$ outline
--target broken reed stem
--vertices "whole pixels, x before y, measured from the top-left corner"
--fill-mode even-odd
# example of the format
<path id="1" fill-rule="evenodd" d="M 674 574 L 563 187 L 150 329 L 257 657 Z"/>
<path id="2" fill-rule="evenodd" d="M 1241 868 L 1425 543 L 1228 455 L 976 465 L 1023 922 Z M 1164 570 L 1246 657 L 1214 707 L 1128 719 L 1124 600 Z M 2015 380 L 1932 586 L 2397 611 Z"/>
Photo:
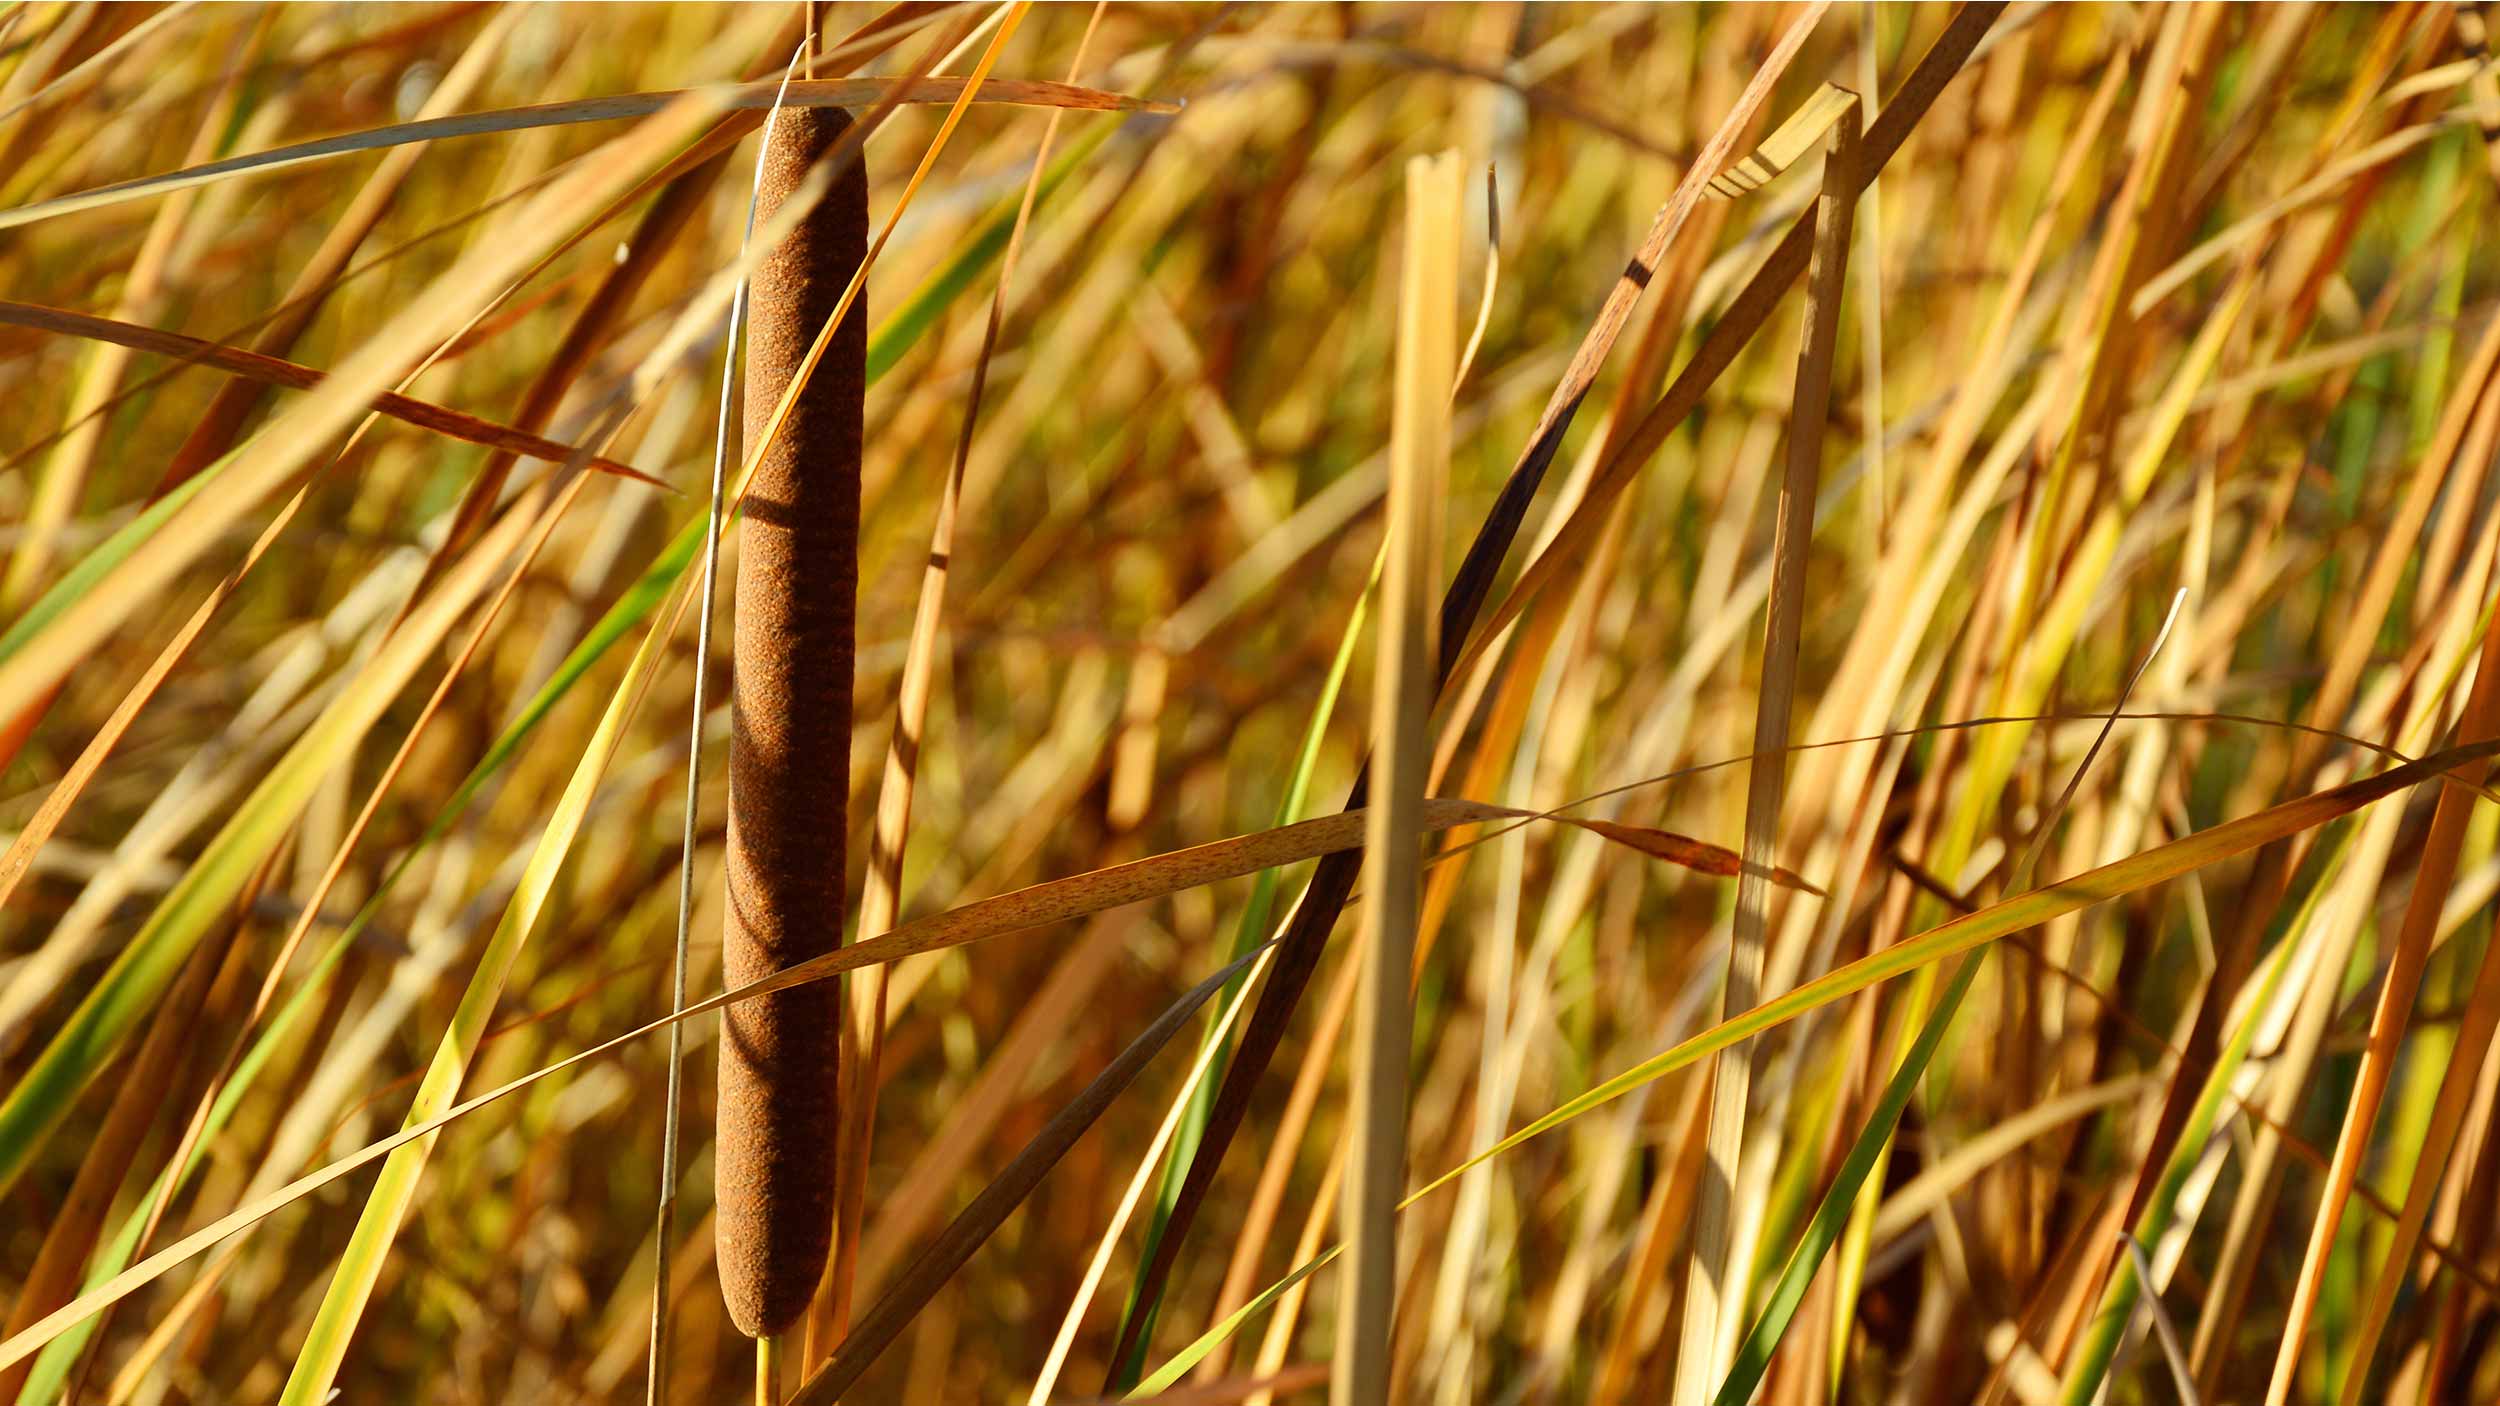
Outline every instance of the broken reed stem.
<path id="1" fill-rule="evenodd" d="M 1347 1307 L 1338 1328 L 1331 1399 L 1338 1406 L 1362 1406 L 1390 1399 L 1397 1263 L 1394 1217 L 1404 1192 L 1408 1067 L 1413 1030 L 1409 980 L 1420 900 L 1421 815 L 1430 755 L 1429 721 L 1437 650 L 1433 604 L 1449 451 L 1449 394 L 1456 374 L 1458 233 L 1463 199 L 1459 155 L 1453 151 L 1409 161 L 1380 619 L 1371 738 L 1377 788 L 1366 824 L 1364 917 L 1351 1075 L 1353 1137 L 1342 1213 L 1348 1250 Z"/>
<path id="2" fill-rule="evenodd" d="M 1744 850 L 1722 1008 L 1730 1013 L 1751 1010 L 1761 1001 L 1770 887 L 1763 864 L 1775 852 L 1791 728 L 1807 553 L 1812 531 L 1859 172 L 1860 108 L 1854 101 L 1842 112 L 1829 138 L 1804 311 L 1804 337 L 1795 381 L 1772 549 L 1773 572 L 1747 800 Z M 1702 1178 L 1672 1400 L 1682 1406 L 1704 1401 L 1725 1372 L 1742 1318 L 1744 1269 L 1751 1257 L 1735 1255 L 1736 1197 L 1756 1044 L 1748 1040 L 1718 1054 L 1704 1096 L 1709 1106 L 1707 1147 L 1710 1173 Z"/>
<path id="3" fill-rule="evenodd" d="M 737 578 L 723 972 L 729 984 L 751 981 L 836 949 L 842 940 L 866 327 L 865 310 L 852 306 L 748 481 Z M 723 1296 L 735 1326 L 759 1341 L 759 1380 L 775 1355 L 765 1343 L 803 1315 L 826 1263 L 834 1212 L 832 1188 L 838 1130 L 840 984 L 818 982 L 724 1010 L 718 1072 L 717 1249 Z M 866 256 L 868 213 L 864 171 L 853 159 L 823 200 L 755 270 L 744 407 L 749 442 L 761 441 L 803 361 Z M 838 108 L 782 111 L 765 154 L 757 210 L 765 222 L 851 126 Z"/>

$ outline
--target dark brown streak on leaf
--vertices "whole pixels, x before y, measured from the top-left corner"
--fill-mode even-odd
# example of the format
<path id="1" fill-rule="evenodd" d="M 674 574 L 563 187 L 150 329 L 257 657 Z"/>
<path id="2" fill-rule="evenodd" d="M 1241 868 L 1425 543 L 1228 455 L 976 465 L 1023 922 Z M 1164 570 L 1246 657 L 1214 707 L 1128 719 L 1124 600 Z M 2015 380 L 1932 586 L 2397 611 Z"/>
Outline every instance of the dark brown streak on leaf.
<path id="1" fill-rule="evenodd" d="M 1564 527 L 1525 571 L 1460 659 L 1469 663 L 1517 617 L 1528 600 L 1559 575 L 1562 565 L 1584 554 L 1614 503 L 1642 467 L 1699 404 L 1701 399 L 1747 344 L 1809 264 L 1814 212 L 1800 214 L 1751 280 L 1736 295 L 1685 366 L 1600 469 Z M 1869 127 L 1863 141 L 1859 188 L 1877 176 L 1968 57 L 2004 5 L 1992 1 L 1965 5 Z"/>
<path id="2" fill-rule="evenodd" d="M 1589 820 L 1558 816 L 1561 821 L 1658 859 L 1713 876 L 1734 877 L 1744 872 L 1744 864 L 1738 851 L 1662 829 L 1600 820 Z M 1767 882 L 1820 897 L 1827 896 L 1824 890 L 1784 867 L 1766 866 L 1760 874 Z"/>

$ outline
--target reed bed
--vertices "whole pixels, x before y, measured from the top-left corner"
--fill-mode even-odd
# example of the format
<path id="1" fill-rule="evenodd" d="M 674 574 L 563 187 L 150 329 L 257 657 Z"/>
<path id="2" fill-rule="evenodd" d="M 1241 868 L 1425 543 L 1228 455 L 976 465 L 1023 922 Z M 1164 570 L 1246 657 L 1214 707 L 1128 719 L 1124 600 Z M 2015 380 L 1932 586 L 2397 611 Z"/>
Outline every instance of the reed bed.
<path id="1" fill-rule="evenodd" d="M 1715 1403 L 2467 1403 L 2500 1399 L 2500 791 L 2500 272 L 2500 78 L 2476 7 L 2115 5 L 30 5 L 0 11 L 0 1020 L 0 1399 L 19 1402 L 484 1401 Z"/>

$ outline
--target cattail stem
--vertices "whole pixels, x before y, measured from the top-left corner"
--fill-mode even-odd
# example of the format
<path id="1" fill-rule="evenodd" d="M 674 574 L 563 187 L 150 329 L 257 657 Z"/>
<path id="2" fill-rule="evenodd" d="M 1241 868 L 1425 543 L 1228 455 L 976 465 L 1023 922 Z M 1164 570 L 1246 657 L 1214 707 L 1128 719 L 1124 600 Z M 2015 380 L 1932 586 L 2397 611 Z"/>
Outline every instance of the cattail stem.
<path id="1" fill-rule="evenodd" d="M 780 1406 L 784 1396 L 781 1380 L 783 1355 L 781 1349 L 783 1340 L 779 1335 L 767 1334 L 755 1338 L 756 1362 L 754 1389 L 754 1406 Z"/>
<path id="2" fill-rule="evenodd" d="M 866 313 L 854 304 L 797 396 L 777 437 L 755 464 L 746 490 L 736 597 L 723 975 L 733 987 L 835 949 L 842 939 Z M 759 1371 L 773 1356 L 766 1343 L 800 1319 L 820 1279 L 830 1243 L 838 1127 L 840 985 L 826 981 L 725 1008 L 719 1059 L 716 1234 L 723 1295 L 734 1324 L 759 1342 Z M 866 254 L 868 191 L 854 157 L 848 170 L 754 273 L 744 413 L 750 442 L 758 443 Z M 766 221 L 851 125 L 838 108 L 783 111 L 769 139 L 757 202 Z"/>

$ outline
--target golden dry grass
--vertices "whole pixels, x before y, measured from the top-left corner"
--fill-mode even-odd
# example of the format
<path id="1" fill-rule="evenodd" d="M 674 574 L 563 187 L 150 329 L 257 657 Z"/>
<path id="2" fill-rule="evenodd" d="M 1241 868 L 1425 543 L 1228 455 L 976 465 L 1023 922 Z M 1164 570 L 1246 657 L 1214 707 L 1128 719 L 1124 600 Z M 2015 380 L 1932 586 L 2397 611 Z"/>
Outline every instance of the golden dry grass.
<path id="1" fill-rule="evenodd" d="M 844 1098 L 830 1268 L 781 1365 L 792 1401 L 1324 1400 L 1435 1402 L 2477 1402 L 2500 1396 L 2500 800 L 2483 783 L 2500 736 L 2500 285 L 2486 256 L 2500 189 L 2500 78 L 2478 7 L 2398 6 L 216 6 L 30 3 L 0 21 L 0 1395 L 28 1402 L 729 1399 L 752 1389 L 712 1262 L 713 1088 L 721 978 L 731 599 L 746 478 L 788 411 L 724 427 L 723 336 L 742 277 L 798 215 L 747 222 L 755 132 L 774 101 L 850 107 L 872 194 L 853 766 L 816 780 L 848 822 L 849 945 L 778 982 L 843 981 Z M 813 18 L 813 70 L 781 85 Z"/>

